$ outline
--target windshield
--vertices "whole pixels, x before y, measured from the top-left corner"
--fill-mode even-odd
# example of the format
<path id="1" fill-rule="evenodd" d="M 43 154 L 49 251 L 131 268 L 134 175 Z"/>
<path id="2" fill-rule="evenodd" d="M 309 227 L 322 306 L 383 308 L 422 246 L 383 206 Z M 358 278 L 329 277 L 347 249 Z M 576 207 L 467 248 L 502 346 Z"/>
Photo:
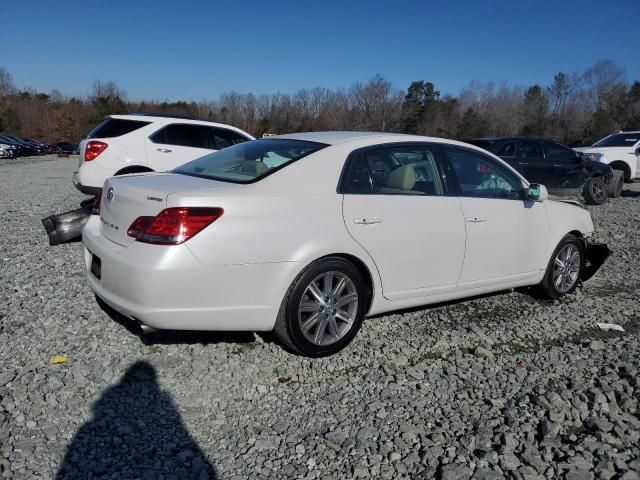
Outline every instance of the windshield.
<path id="1" fill-rule="evenodd" d="M 611 135 L 599 141 L 592 146 L 596 147 L 619 147 L 632 146 L 640 140 L 640 133 L 636 132 L 637 133 L 623 133 Z"/>
<path id="2" fill-rule="evenodd" d="M 262 139 L 241 143 L 207 155 L 185 164 L 172 171 L 176 173 L 236 183 L 250 183 L 258 180 L 278 169 L 283 167 L 305 156 L 324 148 L 325 144 L 305 141 L 285 139 Z"/>

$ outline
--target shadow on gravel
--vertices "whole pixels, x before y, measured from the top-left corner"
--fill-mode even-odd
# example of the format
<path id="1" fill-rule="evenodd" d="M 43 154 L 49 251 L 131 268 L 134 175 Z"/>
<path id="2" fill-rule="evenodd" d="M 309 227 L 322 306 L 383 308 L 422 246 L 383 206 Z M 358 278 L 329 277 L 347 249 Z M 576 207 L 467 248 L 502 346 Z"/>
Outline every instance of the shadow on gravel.
<path id="1" fill-rule="evenodd" d="M 155 369 L 147 363 L 140 361 L 131 366 L 118 384 L 106 390 L 92 406 L 93 418 L 81 427 L 68 446 L 55 480 L 80 479 L 132 478 L 145 479 L 166 478 L 217 479 L 216 472 L 186 428 L 169 394 L 161 390 L 157 382 Z"/>
<path id="2" fill-rule="evenodd" d="M 376 314 L 366 318 L 364 320 L 382 317 L 392 314 L 401 314 L 432 310 L 438 308 L 468 303 L 477 300 L 511 294 L 512 290 L 505 290 L 501 291 L 484 294 L 436 303 L 420 306 L 407 308 L 379 314 Z M 521 287 L 513 290 L 521 295 L 520 299 L 526 303 L 547 304 L 552 304 L 553 301 L 545 299 L 536 294 L 534 290 L 529 287 Z"/>
<path id="3" fill-rule="evenodd" d="M 252 332 L 243 331 L 239 332 L 207 331 L 165 330 L 158 331 L 144 332 L 141 327 L 132 320 L 122 315 L 96 296 L 97 303 L 104 312 L 114 321 L 122 326 L 130 332 L 138 337 L 142 343 L 146 345 L 189 344 L 205 344 L 230 343 L 249 344 L 256 341 L 256 334 L 266 343 L 270 343 L 275 341 L 273 335 L 268 332 L 259 332 L 255 334 Z"/>
<path id="4" fill-rule="evenodd" d="M 636 198 L 640 198 L 640 191 L 624 190 L 621 193 L 621 197 Z"/>

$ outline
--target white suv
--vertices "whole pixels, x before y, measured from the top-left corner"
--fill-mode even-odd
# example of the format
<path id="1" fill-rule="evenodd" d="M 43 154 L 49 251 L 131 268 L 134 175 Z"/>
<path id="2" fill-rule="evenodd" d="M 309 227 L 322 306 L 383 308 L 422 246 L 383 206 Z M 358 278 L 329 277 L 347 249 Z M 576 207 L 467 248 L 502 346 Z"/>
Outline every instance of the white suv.
<path id="1" fill-rule="evenodd" d="M 575 148 L 574 150 L 579 152 L 587 159 L 608 164 L 612 169 L 622 171 L 624 176 L 624 180 L 628 182 L 640 178 L 640 131 L 631 131 L 612 134 L 600 140 L 590 147 Z"/>
<path id="2" fill-rule="evenodd" d="M 168 115 L 130 114 L 108 116 L 83 139 L 79 146 L 80 159 L 79 170 L 73 174 L 73 182 L 76 188 L 86 194 L 98 196 L 106 179 L 118 175 L 157 171 L 167 171 L 192 160 L 228 146 L 254 139 L 251 135 L 233 126 Z"/>

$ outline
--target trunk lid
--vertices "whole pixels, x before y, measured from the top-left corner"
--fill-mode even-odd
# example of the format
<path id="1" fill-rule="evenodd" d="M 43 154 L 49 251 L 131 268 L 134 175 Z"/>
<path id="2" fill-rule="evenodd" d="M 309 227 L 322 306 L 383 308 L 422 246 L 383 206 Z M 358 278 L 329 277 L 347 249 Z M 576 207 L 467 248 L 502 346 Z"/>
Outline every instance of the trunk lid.
<path id="1" fill-rule="evenodd" d="M 207 188 L 223 188 L 226 184 L 205 179 L 178 174 L 151 173 L 147 174 L 137 174 L 108 178 L 103 189 L 100 208 L 101 233 L 110 240 L 123 246 L 128 246 L 135 240 L 127 235 L 127 231 L 135 219 L 141 216 L 155 216 L 166 208 L 167 198 L 170 194 L 188 190 Z"/>

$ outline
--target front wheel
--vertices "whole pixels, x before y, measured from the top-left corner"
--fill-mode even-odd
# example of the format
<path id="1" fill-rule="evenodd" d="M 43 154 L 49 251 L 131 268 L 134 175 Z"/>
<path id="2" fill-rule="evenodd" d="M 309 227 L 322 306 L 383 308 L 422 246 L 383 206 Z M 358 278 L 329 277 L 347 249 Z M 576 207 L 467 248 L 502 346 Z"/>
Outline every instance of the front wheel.
<path id="1" fill-rule="evenodd" d="M 369 290 L 359 270 L 350 262 L 340 257 L 326 257 L 311 264 L 293 282 L 283 301 L 274 329 L 275 334 L 282 343 L 295 352 L 312 357 L 326 356 L 336 353 L 347 345 L 354 338 L 362 323 L 369 294 Z"/>
<path id="2" fill-rule="evenodd" d="M 607 199 L 607 191 L 604 179 L 601 175 L 596 177 L 592 177 L 588 179 L 584 186 L 583 195 L 587 204 L 594 205 L 601 205 L 605 203 Z"/>
<path id="3" fill-rule="evenodd" d="M 574 292 L 578 285 L 585 265 L 585 260 L 584 247 L 581 241 L 573 235 L 568 234 L 561 241 L 553 253 L 540 286 L 544 294 L 551 299 L 557 299 L 564 295 Z"/>

